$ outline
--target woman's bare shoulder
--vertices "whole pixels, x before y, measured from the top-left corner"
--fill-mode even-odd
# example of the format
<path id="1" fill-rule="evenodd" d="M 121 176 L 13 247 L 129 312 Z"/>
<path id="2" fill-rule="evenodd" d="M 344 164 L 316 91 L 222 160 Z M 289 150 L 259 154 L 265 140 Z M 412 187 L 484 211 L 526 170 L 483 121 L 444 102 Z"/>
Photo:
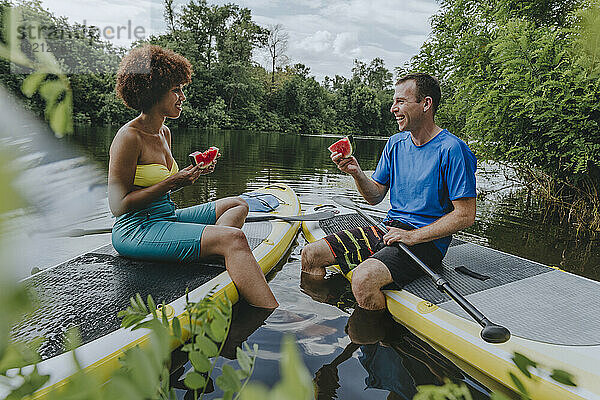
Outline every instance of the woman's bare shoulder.
<path id="1" fill-rule="evenodd" d="M 128 150 L 138 149 L 141 147 L 142 141 L 141 135 L 139 130 L 135 126 L 131 126 L 131 124 L 127 123 L 120 128 L 117 132 L 112 142 L 111 149 L 124 147 L 130 149 Z"/>

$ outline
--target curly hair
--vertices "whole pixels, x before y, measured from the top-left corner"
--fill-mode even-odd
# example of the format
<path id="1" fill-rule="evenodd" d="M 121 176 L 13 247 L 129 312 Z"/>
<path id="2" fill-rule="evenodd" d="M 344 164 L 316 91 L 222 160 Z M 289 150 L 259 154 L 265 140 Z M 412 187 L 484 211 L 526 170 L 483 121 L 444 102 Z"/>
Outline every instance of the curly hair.
<path id="1" fill-rule="evenodd" d="M 191 82 L 192 67 L 190 62 L 184 57 L 170 50 L 154 45 L 145 45 L 129 52 L 122 60 L 117 73 L 116 90 L 117 96 L 121 98 L 128 107 L 142 112 L 147 111 L 158 102 L 165 93 L 173 87 L 182 84 L 187 84 Z"/>

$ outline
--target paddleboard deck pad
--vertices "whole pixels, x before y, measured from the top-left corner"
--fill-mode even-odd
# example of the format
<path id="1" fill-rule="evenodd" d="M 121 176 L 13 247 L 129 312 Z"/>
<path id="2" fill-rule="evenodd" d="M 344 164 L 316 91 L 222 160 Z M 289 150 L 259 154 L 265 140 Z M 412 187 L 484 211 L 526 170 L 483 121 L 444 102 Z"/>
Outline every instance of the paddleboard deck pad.
<path id="1" fill-rule="evenodd" d="M 517 391 L 508 373 L 522 377 L 532 398 L 549 399 L 600 399 L 600 283 L 545 265 L 466 241 L 453 239 L 443 262 L 442 276 L 490 320 L 508 328 L 513 336 L 508 342 L 500 345 L 486 343 L 479 336 L 481 328 L 465 311 L 446 294 L 439 291 L 429 277 L 424 276 L 404 286 L 402 290 L 384 290 L 388 308 L 394 317 L 418 335 L 428 340 L 444 353 L 460 360 L 460 365 L 468 365 L 470 375 L 474 370 Z M 332 204 L 314 206 L 306 212 L 329 209 L 339 211 L 335 217 L 320 221 L 303 223 L 303 232 L 309 243 L 340 230 L 371 225 L 355 211 Z M 541 365 L 534 372 L 540 379 L 533 382 L 524 377 L 518 370 L 512 360 L 514 351 L 523 354 Z M 551 369 L 562 369 L 574 375 L 577 387 L 563 385 L 550 378 Z M 346 278 L 351 280 L 351 271 Z"/>
<path id="2" fill-rule="evenodd" d="M 185 306 L 185 295 L 188 290 L 190 301 L 197 301 L 213 290 L 218 297 L 226 294 L 233 302 L 237 301 L 237 292 L 226 271 L 222 257 L 210 257 L 201 263 L 179 264 L 133 260 L 121 257 L 110 244 L 56 266 L 46 269 L 22 281 L 36 299 L 36 308 L 11 329 L 12 340 L 26 342 L 39 337 L 46 339 L 39 350 L 42 360 L 38 365 L 38 369 L 51 375 L 51 381 L 37 393 L 39 398 L 63 384 L 73 372 L 72 356 L 64 352 L 64 335 L 69 328 L 76 327 L 82 339 L 82 346 L 75 350 L 84 370 L 107 378 L 112 370 L 119 365 L 115 362 L 125 349 L 146 339 L 149 331 L 142 329 L 140 333 L 121 328 L 117 313 L 129 306 L 129 298 L 139 293 L 144 300 L 150 293 L 157 304 L 165 303 L 172 317 L 182 314 Z M 266 275 L 288 252 L 300 227 L 300 223 L 272 220 L 244 224 L 243 229 L 254 255 Z M 286 185 L 276 184 L 249 193 L 244 198 L 253 198 L 249 202 L 251 209 L 251 215 L 277 215 L 294 216 L 300 214 L 300 204 L 294 191 Z"/>

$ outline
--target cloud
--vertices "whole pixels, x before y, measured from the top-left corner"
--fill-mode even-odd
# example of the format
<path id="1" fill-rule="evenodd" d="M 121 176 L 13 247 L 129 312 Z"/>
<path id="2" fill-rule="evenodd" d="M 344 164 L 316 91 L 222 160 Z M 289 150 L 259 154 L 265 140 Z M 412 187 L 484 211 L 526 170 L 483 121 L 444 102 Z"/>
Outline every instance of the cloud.
<path id="1" fill-rule="evenodd" d="M 413 0 L 372 0 L 368 1 L 360 0 L 353 0 L 347 1 L 337 0 L 333 0 L 323 9 L 321 14 L 340 22 L 352 23 L 364 28 L 376 26 L 389 28 L 391 32 L 399 30 L 404 31 L 422 31 L 429 28 L 429 17 L 437 10 L 437 6 L 433 1 Z"/>
<path id="2" fill-rule="evenodd" d="M 353 57 L 358 57 L 361 52 L 358 41 L 358 35 L 354 32 L 343 32 L 335 36 L 333 44 L 334 53 L 342 56 L 346 55 L 350 55 Z"/>
<path id="3" fill-rule="evenodd" d="M 318 31 L 313 34 L 307 37 L 294 46 L 300 49 L 317 53 L 321 53 L 331 51 L 332 46 L 332 42 L 334 37 L 329 31 Z"/>
<path id="4" fill-rule="evenodd" d="M 291 63 L 302 63 L 310 67 L 312 72 L 318 79 L 335 74 L 349 76 L 355 58 L 369 63 L 375 57 L 382 57 L 390 70 L 403 64 L 416 54 L 430 31 L 429 19 L 440 8 L 435 0 L 235 0 L 236 4 L 250 9 L 254 21 L 263 26 L 282 24 L 289 35 L 287 54 Z M 125 2 L 118 0 L 43 0 L 43 4 L 56 14 L 69 17 L 72 22 L 90 21 L 107 24 L 129 19 L 145 26 L 147 34 L 163 33 L 166 26 L 162 20 L 163 0 L 139 0 L 135 2 Z M 227 4 L 232 0 L 208 0 L 209 4 Z M 176 9 L 190 0 L 175 0 Z M 116 43 L 127 47 L 127 43 Z"/>
<path id="5" fill-rule="evenodd" d="M 350 56 L 355 57 L 360 54 L 360 49 L 358 43 L 356 32 L 344 32 L 337 34 L 333 34 L 328 31 L 317 31 L 312 35 L 308 36 L 293 46 L 296 49 L 303 51 L 309 51 L 315 53 L 328 53 L 332 52 L 336 55 L 345 57 Z"/>

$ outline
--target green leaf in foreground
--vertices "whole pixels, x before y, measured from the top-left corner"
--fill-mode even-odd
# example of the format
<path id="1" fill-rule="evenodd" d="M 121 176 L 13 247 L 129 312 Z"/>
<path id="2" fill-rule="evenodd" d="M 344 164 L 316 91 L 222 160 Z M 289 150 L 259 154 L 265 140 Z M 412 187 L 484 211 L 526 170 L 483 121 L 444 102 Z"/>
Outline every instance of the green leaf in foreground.
<path id="1" fill-rule="evenodd" d="M 490 400 L 510 400 L 509 398 L 502 394 L 498 393 L 491 393 L 490 398 Z"/>
<path id="2" fill-rule="evenodd" d="M 530 397 L 524 385 L 518 377 L 511 372 L 509 375 L 511 379 L 519 391 L 525 398 L 529 399 Z"/>
<path id="3" fill-rule="evenodd" d="M 197 336 L 196 339 L 196 343 L 200 350 L 208 357 L 213 357 L 219 354 L 219 350 L 215 343 L 207 337 L 205 336 Z"/>
<path id="4" fill-rule="evenodd" d="M 245 351 L 238 347 L 236 350 L 236 356 L 238 363 L 243 372 L 249 373 L 251 369 L 253 364 L 252 360 Z"/>
<path id="5" fill-rule="evenodd" d="M 514 354 L 513 360 L 515 364 L 524 375 L 528 378 L 532 378 L 532 376 L 529 370 L 529 367 L 533 367 L 535 368 L 537 367 L 537 363 L 531 360 L 527 357 L 520 353 L 516 352 Z"/>
<path id="6" fill-rule="evenodd" d="M 222 375 L 216 378 L 216 382 L 219 387 L 225 392 L 237 392 L 240 390 L 241 386 L 240 380 L 232 366 L 225 364 L 222 369 Z"/>
<path id="7" fill-rule="evenodd" d="M 173 334 L 177 339 L 181 340 L 182 336 L 181 324 L 180 323 L 179 319 L 176 317 L 175 316 L 172 320 L 172 324 Z"/>
<path id="8" fill-rule="evenodd" d="M 574 379 L 573 375 L 563 370 L 556 369 L 551 373 L 551 378 L 558 382 L 568 386 L 577 386 L 575 382 L 574 383 Z"/>
<path id="9" fill-rule="evenodd" d="M 211 364 L 208 358 L 203 354 L 199 351 L 193 351 L 189 353 L 189 359 L 192 365 L 196 371 L 201 372 L 207 372 L 210 370 Z"/>
<path id="10" fill-rule="evenodd" d="M 184 380 L 185 385 L 189 388 L 195 390 L 203 388 L 206 384 L 206 379 L 200 374 L 194 371 L 192 371 L 187 374 Z"/>
<path id="11" fill-rule="evenodd" d="M 46 73 L 36 72 L 38 73 L 33 73 L 28 76 L 24 80 L 22 84 L 22 92 L 28 97 L 32 97 L 38 89 L 43 81 L 46 79 L 47 75 Z"/>

